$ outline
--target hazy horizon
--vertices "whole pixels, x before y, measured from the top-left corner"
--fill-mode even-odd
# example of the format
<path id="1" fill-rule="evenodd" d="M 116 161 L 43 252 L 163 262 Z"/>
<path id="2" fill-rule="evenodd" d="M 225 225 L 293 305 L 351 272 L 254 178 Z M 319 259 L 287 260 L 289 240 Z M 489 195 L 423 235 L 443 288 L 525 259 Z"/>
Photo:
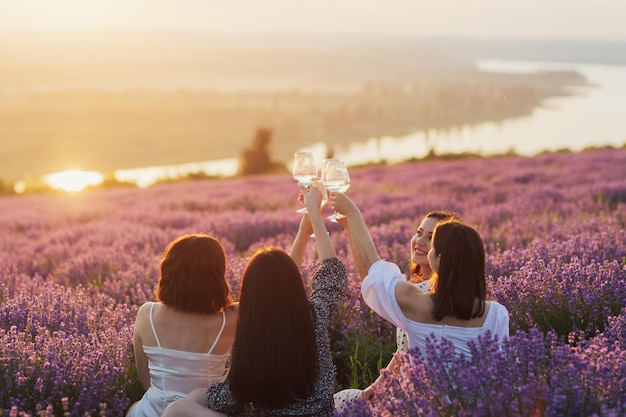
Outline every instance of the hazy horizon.
<path id="1" fill-rule="evenodd" d="M 324 0 L 295 2 L 288 0 L 259 0 L 243 5 L 239 2 L 219 2 L 212 0 L 67 0 L 22 0 L 18 2 L 0 0 L 0 31 L 68 31 L 101 29 L 108 30 L 150 30 L 179 31 L 224 34 L 356 34 L 451 37 L 501 39 L 561 39 L 626 41 L 626 25 L 622 24 L 626 12 L 626 2 L 619 0 L 600 0 L 593 2 L 582 0 L 552 0 L 548 2 L 540 0 L 479 0 L 469 3 L 452 0 L 433 2 L 421 0 L 391 0 L 384 2 L 347 0 L 337 1 Z"/>
<path id="2" fill-rule="evenodd" d="M 0 0 L 0 120 L 0 155 L 4 158 L 0 179 L 22 178 L 71 169 L 104 170 L 168 164 L 231 157 L 246 147 L 259 125 L 275 129 L 274 145 L 280 154 L 330 138 L 344 144 L 369 138 L 407 134 L 422 129 L 496 120 L 527 114 L 545 98 L 560 94 L 555 90 L 561 81 L 540 75 L 529 78 L 481 74 L 474 65 L 478 59 L 492 59 L 626 65 L 626 0 L 599 0 L 593 3 L 580 0 L 476 0 L 468 4 L 458 0 L 318 1 L 267 0 L 220 2 L 213 0 Z M 506 96 L 507 102 L 494 102 Z"/>

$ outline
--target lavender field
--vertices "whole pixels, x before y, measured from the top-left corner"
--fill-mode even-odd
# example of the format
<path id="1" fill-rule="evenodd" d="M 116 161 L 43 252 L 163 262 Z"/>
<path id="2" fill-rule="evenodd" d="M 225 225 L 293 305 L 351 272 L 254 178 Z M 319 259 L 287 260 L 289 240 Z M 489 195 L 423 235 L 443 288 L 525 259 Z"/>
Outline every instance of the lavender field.
<path id="1" fill-rule="evenodd" d="M 505 157 L 410 163 L 391 167 L 379 166 L 351 169 L 352 187 L 347 193 L 360 205 L 382 257 L 408 268 L 408 242 L 424 214 L 431 209 L 454 209 L 481 232 L 488 254 L 488 280 L 492 296 L 507 307 L 511 315 L 511 336 L 500 350 L 488 337 L 475 345 L 473 358 L 451 359 L 447 343 L 432 343 L 430 351 L 403 357 L 407 379 L 387 385 L 382 415 L 435 416 L 617 416 L 626 414 L 626 149 L 611 149 L 574 153 L 545 154 L 534 157 Z M 147 189 L 120 188 L 67 195 L 37 195 L 0 198 L 0 410 L 0 415 L 18 415 L 123 416 L 129 404 L 140 396 L 132 363 L 132 327 L 138 306 L 153 298 L 161 252 L 170 240 L 184 233 L 206 232 L 220 238 L 228 254 L 227 276 L 237 299 L 242 271 L 249 256 L 262 245 L 274 245 L 288 249 L 298 227 L 298 187 L 288 174 L 158 185 Z M 394 328 L 370 312 L 360 299 L 360 283 L 341 227 L 328 222 L 330 233 L 350 273 L 349 296 L 331 331 L 338 377 L 337 389 L 368 384 L 394 352 Z M 316 265 L 312 243 L 303 266 L 305 278 L 310 278 Z M 370 415 L 362 403 L 342 415 Z"/>

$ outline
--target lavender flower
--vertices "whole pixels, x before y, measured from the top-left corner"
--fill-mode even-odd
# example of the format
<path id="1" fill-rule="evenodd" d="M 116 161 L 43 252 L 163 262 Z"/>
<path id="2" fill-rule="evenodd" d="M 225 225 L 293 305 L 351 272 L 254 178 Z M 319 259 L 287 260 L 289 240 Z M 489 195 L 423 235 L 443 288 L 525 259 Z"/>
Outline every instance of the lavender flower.
<path id="1" fill-rule="evenodd" d="M 362 210 L 380 254 L 407 271 L 409 258 L 408 242 L 423 215 L 431 209 L 452 209 L 478 229 L 486 244 L 489 296 L 507 306 L 511 315 L 511 337 L 501 345 L 486 338 L 473 344 L 471 357 L 455 358 L 444 341 L 432 341 L 427 352 L 414 352 L 402 359 L 406 379 L 389 382 L 376 415 L 507 415 L 516 416 L 589 415 L 608 416 L 625 414 L 626 266 L 626 149 L 608 149 L 577 153 L 554 153 L 531 157 L 504 157 L 352 168 L 350 194 Z M 131 357 L 131 334 L 137 306 L 153 298 L 160 256 L 168 242 L 181 234 L 204 231 L 219 238 L 227 252 L 227 275 L 234 297 L 238 297 L 242 272 L 252 251 L 269 244 L 287 249 L 297 229 L 298 188 L 289 175 L 269 175 L 160 185 L 145 189 L 102 190 L 69 196 L 41 195 L 0 198 L 0 408 L 4 415 L 24 413 L 35 415 L 120 416 L 136 398 L 126 390 L 136 378 Z M 360 293 L 360 282 L 341 226 L 328 223 L 339 257 L 347 263 L 350 278 L 348 299 L 331 325 L 332 345 L 337 371 L 337 389 L 369 385 L 393 354 L 394 328 L 364 306 Z M 306 286 L 315 268 L 315 250 L 311 246 L 302 269 Z M 369 405 L 359 402 L 347 415 L 371 415 Z"/>

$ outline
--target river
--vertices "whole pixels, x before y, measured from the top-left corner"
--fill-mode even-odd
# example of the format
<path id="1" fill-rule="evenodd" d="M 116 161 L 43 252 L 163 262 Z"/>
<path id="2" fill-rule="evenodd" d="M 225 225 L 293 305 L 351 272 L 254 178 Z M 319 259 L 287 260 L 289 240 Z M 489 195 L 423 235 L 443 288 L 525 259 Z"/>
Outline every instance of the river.
<path id="1" fill-rule="evenodd" d="M 512 151 L 520 155 L 530 156 L 546 151 L 567 150 L 576 151 L 595 146 L 623 146 L 626 142 L 626 66 L 617 66 L 594 64 L 571 64 L 539 62 L 505 61 L 486 60 L 478 62 L 478 67 L 484 71 L 521 73 L 542 70 L 575 70 L 584 75 L 593 86 L 576 88 L 576 95 L 548 99 L 528 116 L 507 119 L 500 122 L 486 122 L 444 130 L 431 130 L 398 137 L 374 138 L 359 144 L 354 144 L 341 151 L 341 156 L 349 165 L 384 161 L 395 163 L 414 157 L 422 158 L 432 150 L 438 154 L 470 152 L 487 156 L 501 154 Z"/>
<path id="2" fill-rule="evenodd" d="M 577 87 L 574 95 L 549 99 L 527 116 L 508 119 L 500 122 L 486 122 L 449 129 L 421 131 L 406 136 L 373 138 L 336 149 L 335 154 L 343 159 L 348 166 L 386 161 L 393 164 L 412 158 L 424 158 L 431 150 L 439 154 L 456 154 L 468 152 L 487 156 L 501 154 L 513 151 L 518 154 L 529 156 L 543 152 L 566 149 L 579 151 L 589 147 L 608 146 L 620 147 L 626 143 L 626 66 L 613 65 L 490 60 L 477 62 L 478 67 L 484 71 L 521 73 L 543 70 L 574 70 L 580 72 L 591 83 L 590 87 Z M 204 172 L 209 175 L 230 176 L 237 173 L 238 160 L 234 158 L 217 161 L 208 161 L 177 165 L 148 167 L 115 171 L 114 175 L 118 180 L 133 182 L 143 187 L 148 186 L 159 180 L 184 176 L 196 172 Z M 316 144 L 306 149 L 313 151 L 320 160 L 326 153 L 326 144 Z"/>

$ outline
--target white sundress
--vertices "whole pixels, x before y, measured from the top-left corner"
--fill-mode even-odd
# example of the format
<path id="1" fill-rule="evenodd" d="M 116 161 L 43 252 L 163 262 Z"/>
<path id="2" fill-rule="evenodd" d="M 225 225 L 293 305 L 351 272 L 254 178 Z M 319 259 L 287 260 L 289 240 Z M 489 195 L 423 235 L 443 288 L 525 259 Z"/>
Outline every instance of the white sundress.
<path id="1" fill-rule="evenodd" d="M 222 325 L 211 347 L 207 353 L 189 352 L 165 348 L 161 346 L 152 318 L 154 304 L 153 302 L 150 311 L 150 323 L 158 346 L 143 346 L 144 351 L 147 355 L 151 386 L 144 394 L 141 400 L 132 405 L 125 417 L 159 417 L 167 405 L 176 400 L 185 398 L 189 392 L 196 388 L 208 387 L 212 384 L 221 380 L 224 374 L 228 354 L 217 355 L 212 353 L 219 340 L 226 323 L 226 316 L 222 311 Z"/>

